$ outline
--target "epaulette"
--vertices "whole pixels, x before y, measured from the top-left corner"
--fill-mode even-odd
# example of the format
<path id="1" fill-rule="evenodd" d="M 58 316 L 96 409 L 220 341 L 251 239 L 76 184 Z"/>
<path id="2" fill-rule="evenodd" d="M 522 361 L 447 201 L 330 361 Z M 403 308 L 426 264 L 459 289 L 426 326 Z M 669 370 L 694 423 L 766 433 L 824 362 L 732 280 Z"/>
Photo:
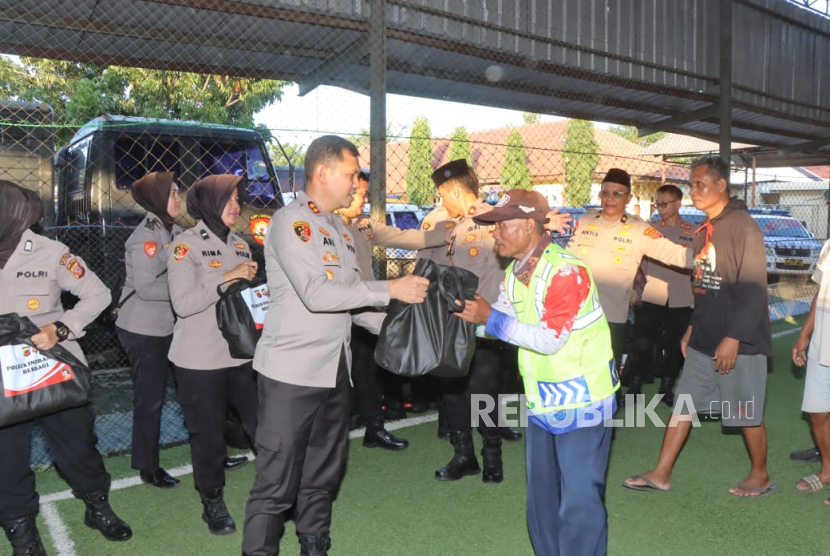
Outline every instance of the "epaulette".
<path id="1" fill-rule="evenodd" d="M 158 222 L 155 218 L 151 218 L 146 220 L 145 227 L 146 229 L 153 230 Z"/>
<path id="2" fill-rule="evenodd" d="M 624 212 L 620 220 L 621 223 L 626 223 L 628 219 L 628 214 Z"/>

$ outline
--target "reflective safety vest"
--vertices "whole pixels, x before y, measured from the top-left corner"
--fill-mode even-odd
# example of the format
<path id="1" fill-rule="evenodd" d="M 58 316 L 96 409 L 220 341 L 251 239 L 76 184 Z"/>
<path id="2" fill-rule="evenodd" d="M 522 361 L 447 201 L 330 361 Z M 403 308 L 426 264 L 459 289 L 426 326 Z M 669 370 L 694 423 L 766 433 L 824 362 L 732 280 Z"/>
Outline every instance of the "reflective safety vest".
<path id="1" fill-rule="evenodd" d="M 595 285 L 592 277 L 589 296 L 580 308 L 572 327 L 569 337 L 561 349 L 552 355 L 545 355 L 523 348 L 519 348 L 519 368 L 523 377 L 529 412 L 538 415 L 567 409 L 584 407 L 607 398 L 619 388 L 619 378 L 615 368 L 608 323 L 602 310 Z M 555 244 L 550 244 L 539 260 L 527 287 L 513 275 L 514 260 L 506 271 L 506 293 L 516 311 L 519 322 L 539 326 L 543 314 L 545 298 L 552 278 L 562 266 L 568 264 L 586 269 L 590 277 L 590 271 L 584 263 Z"/>

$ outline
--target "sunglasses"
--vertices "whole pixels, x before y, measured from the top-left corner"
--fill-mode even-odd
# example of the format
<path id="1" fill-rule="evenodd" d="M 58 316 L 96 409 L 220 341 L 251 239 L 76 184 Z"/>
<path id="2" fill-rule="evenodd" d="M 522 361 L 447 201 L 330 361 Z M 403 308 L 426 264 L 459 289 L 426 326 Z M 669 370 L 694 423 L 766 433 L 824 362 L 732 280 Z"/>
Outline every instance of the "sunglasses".
<path id="1" fill-rule="evenodd" d="M 612 196 L 617 199 L 620 199 L 630 194 L 625 191 L 609 191 L 601 190 L 598 195 L 602 198 Z"/>
<path id="2" fill-rule="evenodd" d="M 673 201 L 654 203 L 654 206 L 660 209 L 664 209 L 665 208 L 671 204 L 676 202 L 679 200 L 673 200 Z"/>

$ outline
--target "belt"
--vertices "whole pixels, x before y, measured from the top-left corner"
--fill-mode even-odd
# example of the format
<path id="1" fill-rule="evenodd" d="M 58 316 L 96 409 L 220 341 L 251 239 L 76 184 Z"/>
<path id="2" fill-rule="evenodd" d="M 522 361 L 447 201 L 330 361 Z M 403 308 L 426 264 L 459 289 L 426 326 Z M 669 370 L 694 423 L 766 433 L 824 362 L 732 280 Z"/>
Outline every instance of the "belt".
<path id="1" fill-rule="evenodd" d="M 476 343 L 478 347 L 490 348 L 499 349 L 503 347 L 504 343 L 499 340 L 495 339 L 488 338 L 484 338 L 476 337 Z"/>

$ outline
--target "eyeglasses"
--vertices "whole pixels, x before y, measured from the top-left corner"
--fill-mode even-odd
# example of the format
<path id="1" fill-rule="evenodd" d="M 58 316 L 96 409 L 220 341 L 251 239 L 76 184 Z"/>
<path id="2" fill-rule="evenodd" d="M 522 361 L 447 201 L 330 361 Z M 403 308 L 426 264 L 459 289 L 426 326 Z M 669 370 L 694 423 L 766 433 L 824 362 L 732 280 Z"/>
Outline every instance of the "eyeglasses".
<path id="1" fill-rule="evenodd" d="M 599 195 L 602 198 L 612 196 L 617 199 L 620 199 L 630 194 L 628 192 L 619 190 L 613 191 L 600 190 Z"/>
<path id="2" fill-rule="evenodd" d="M 673 203 L 678 202 L 678 200 L 672 200 L 674 201 L 662 202 L 658 202 L 660 203 L 655 202 L 654 204 L 657 208 L 662 209 L 666 208 L 668 206 Z"/>

